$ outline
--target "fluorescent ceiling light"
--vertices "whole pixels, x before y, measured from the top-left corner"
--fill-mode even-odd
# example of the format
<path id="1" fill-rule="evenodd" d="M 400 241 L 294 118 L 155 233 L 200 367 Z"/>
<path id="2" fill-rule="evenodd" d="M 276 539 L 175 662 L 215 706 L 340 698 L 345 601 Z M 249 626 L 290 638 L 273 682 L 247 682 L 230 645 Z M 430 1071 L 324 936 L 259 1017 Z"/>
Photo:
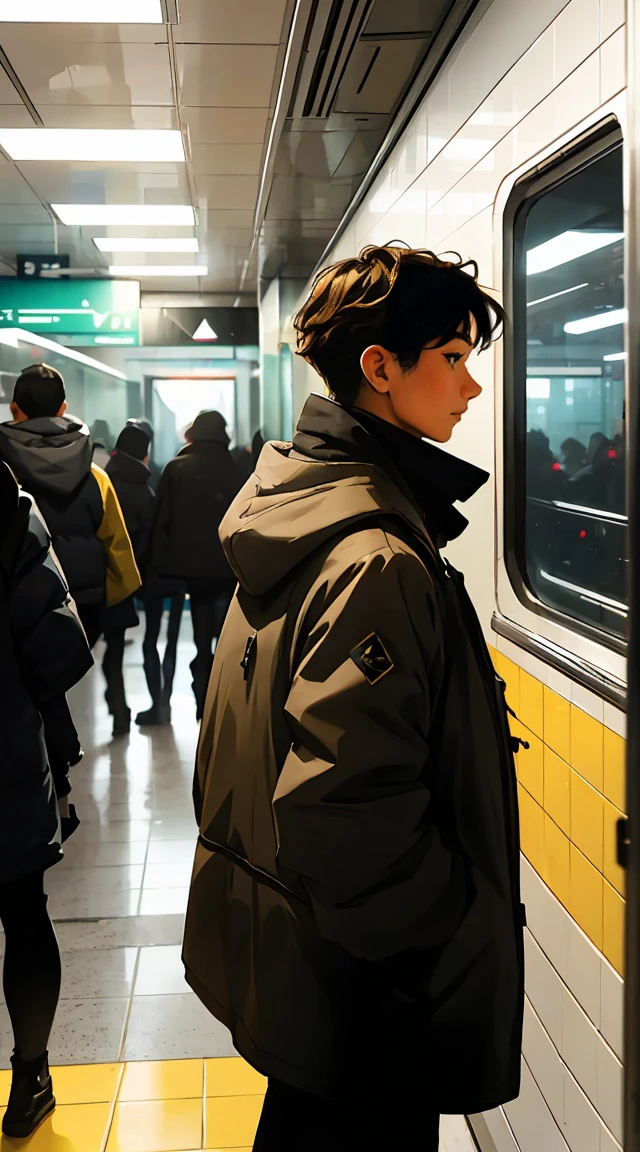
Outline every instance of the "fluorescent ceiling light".
<path id="1" fill-rule="evenodd" d="M 560 291 L 527 302 L 527 308 L 553 299 L 589 286 L 587 281 L 582 283 Z"/>
<path id="2" fill-rule="evenodd" d="M 550 388 L 551 382 L 550 378 L 537 377 L 527 378 L 526 385 L 526 395 L 528 399 L 550 399 Z"/>
<path id="3" fill-rule="evenodd" d="M 581 334 L 598 330 L 626 323 L 628 319 L 628 313 L 627 309 L 616 309 L 569 322 L 564 325 L 564 332 L 571 334 Z"/>
<path id="4" fill-rule="evenodd" d="M 22 0 L 18 5 L 12 0 L 0 0 L 0 22 L 75 23 L 163 23 L 161 0 Z"/>
<path id="5" fill-rule="evenodd" d="M 117 278 L 125 278 L 129 277 L 142 278 L 153 276 L 159 276 L 169 278 L 179 276 L 186 276 L 200 277 L 208 275 L 208 267 L 201 265 L 111 265 L 109 269 L 109 276 Z"/>
<path id="6" fill-rule="evenodd" d="M 197 253 L 199 249 L 198 239 L 194 238 L 122 238 L 94 237 L 94 243 L 101 252 L 158 253 L 185 253 L 190 252 Z"/>
<path id="7" fill-rule="evenodd" d="M 620 361 L 626 359 L 626 352 L 620 352 L 612 354 L 606 355 L 603 358 L 604 361 L 609 362 Z"/>
<path id="8" fill-rule="evenodd" d="M 624 232 L 593 232 L 567 231 L 527 251 L 527 276 L 549 270 L 576 259 L 582 256 L 618 242 L 624 238 Z"/>
<path id="9" fill-rule="evenodd" d="M 192 339 L 195 341 L 201 341 L 216 340 L 218 339 L 217 335 L 205 318 L 202 321 L 193 334 Z"/>
<path id="10" fill-rule="evenodd" d="M 193 207 L 184 205 L 130 205 L 84 204 L 52 204 L 51 207 L 62 223 L 66 225 L 89 226 L 192 226 L 196 223 Z"/>
<path id="11" fill-rule="evenodd" d="M 13 161 L 45 161 L 120 162 L 185 162 L 182 134 L 177 130 L 103 129 L 60 129 L 35 128 L 0 128 L 0 146 Z"/>

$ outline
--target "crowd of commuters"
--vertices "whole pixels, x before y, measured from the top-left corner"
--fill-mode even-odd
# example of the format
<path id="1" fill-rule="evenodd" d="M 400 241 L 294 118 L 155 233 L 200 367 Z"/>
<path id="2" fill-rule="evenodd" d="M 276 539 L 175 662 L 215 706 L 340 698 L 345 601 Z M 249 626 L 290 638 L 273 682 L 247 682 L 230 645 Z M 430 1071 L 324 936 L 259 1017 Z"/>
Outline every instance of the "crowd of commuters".
<path id="1" fill-rule="evenodd" d="M 131 723 L 123 676 L 125 633 L 146 609 L 144 661 L 152 704 L 138 722 L 167 720 L 176 650 L 166 670 L 158 664 L 157 639 L 163 602 L 190 596 L 196 654 L 191 667 L 197 712 L 203 718 L 193 792 L 199 829 L 183 949 L 187 980 L 209 1010 L 231 1029 L 237 1050 L 269 1080 L 255 1152 L 372 1152 L 401 1147 L 437 1152 L 440 1112 L 483 1112 L 517 1096 L 524 997 L 517 794 L 505 700 L 462 578 L 440 554 L 468 523 L 454 504 L 472 497 L 488 474 L 424 441 L 445 443 L 481 389 L 468 370 L 470 352 L 489 348 L 503 317 L 501 306 L 479 286 L 476 266 L 393 245 L 372 248 L 321 273 L 296 320 L 299 353 L 320 373 L 330 395 L 309 397 L 291 444 L 265 444 L 249 485 L 249 452 L 232 454 L 221 414 L 202 412 L 186 432 L 186 444 L 154 485 L 150 468 L 151 428 L 131 421 L 112 446 L 104 438 L 105 470 L 92 462 L 89 431 L 66 413 L 62 380 L 46 365 L 26 371 L 17 383 L 11 421 L 0 428 L 2 521 L 0 534 L 3 692 L 10 765 L 0 772 L 0 913 L 7 937 L 5 985 L 15 1041 L 11 1095 L 2 1126 L 9 1136 L 27 1136 L 55 1105 L 46 1046 L 59 992 L 60 960 L 41 881 L 75 824 L 66 775 L 82 754 L 64 696 L 91 665 L 90 644 L 104 634 L 107 698 L 117 735 Z"/>

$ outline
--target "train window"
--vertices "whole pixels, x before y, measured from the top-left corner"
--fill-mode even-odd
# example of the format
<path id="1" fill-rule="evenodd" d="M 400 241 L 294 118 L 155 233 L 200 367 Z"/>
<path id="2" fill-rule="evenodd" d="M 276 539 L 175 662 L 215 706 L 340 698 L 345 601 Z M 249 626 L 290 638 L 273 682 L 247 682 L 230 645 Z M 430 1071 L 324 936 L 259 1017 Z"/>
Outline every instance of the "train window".
<path id="1" fill-rule="evenodd" d="M 570 167 L 521 201 L 514 228 L 515 248 L 512 294 L 514 347 L 513 373 L 515 436 L 514 468 L 517 476 L 513 522 L 518 524 L 516 550 L 519 573 L 538 605 L 614 638 L 624 637 L 627 615 L 627 528 L 625 471 L 624 294 L 623 175 L 621 142 Z"/>

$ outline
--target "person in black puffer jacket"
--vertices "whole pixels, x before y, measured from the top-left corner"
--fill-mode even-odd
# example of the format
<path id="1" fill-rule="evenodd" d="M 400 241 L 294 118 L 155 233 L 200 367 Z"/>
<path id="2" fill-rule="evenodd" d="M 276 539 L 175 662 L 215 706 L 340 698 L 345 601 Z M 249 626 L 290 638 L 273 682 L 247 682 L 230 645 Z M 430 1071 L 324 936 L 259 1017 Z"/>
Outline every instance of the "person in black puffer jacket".
<path id="1" fill-rule="evenodd" d="M 212 645 L 219 633 L 237 582 L 224 554 L 218 534 L 220 524 L 230 504 L 244 483 L 242 474 L 229 451 L 230 441 L 223 416 L 214 410 L 200 413 L 185 434 L 187 444 L 165 468 L 158 488 L 152 547 L 153 564 L 161 574 L 184 579 L 189 594 L 194 637 L 197 653 L 191 664 L 198 719 L 201 717 L 213 660 Z"/>
<path id="2" fill-rule="evenodd" d="M 60 957 L 43 887 L 44 871 L 61 858 L 61 844 L 68 819 L 60 820 L 61 811 L 68 812 L 66 768 L 82 754 L 63 694 L 81 679 L 92 665 L 92 657 L 60 570 L 50 550 L 50 538 L 30 496 L 21 493 L 9 468 L 0 462 L 0 727 L 3 743 L 0 765 L 0 920 L 5 931 L 4 988 L 15 1041 L 11 1094 L 1 1127 L 7 1136 L 26 1137 L 55 1106 L 48 1066 L 47 1045 L 60 991 Z M 60 807 L 55 798 L 59 787 L 61 795 Z"/>

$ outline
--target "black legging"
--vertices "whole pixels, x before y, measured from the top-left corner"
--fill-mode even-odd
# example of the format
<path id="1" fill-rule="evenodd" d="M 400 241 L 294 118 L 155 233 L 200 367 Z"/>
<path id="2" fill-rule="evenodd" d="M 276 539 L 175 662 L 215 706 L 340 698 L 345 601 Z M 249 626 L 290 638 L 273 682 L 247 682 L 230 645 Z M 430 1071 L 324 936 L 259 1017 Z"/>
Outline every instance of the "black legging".
<path id="1" fill-rule="evenodd" d="M 103 633 L 106 646 L 103 659 L 103 672 L 107 683 L 110 709 L 113 713 L 118 715 L 127 710 L 127 705 L 124 681 L 123 668 L 126 629 L 121 627 L 106 628 Z"/>
<path id="2" fill-rule="evenodd" d="M 175 672 L 177 648 L 185 595 L 177 592 L 171 596 L 166 645 L 163 659 L 161 664 L 157 646 L 164 608 L 164 597 L 149 597 L 145 599 L 145 633 L 143 643 L 143 661 L 146 680 L 153 704 L 157 706 L 162 699 L 167 705 L 170 701 Z"/>
<path id="3" fill-rule="evenodd" d="M 5 955 L 3 973 L 3 983 L 7 1007 L 13 1029 L 15 1050 L 25 1060 L 34 1060 L 46 1051 L 59 997 L 61 981 L 61 967 L 59 947 L 47 909 L 47 897 L 44 891 L 42 870 L 19 880 L 0 885 L 0 918 L 5 934 Z"/>

